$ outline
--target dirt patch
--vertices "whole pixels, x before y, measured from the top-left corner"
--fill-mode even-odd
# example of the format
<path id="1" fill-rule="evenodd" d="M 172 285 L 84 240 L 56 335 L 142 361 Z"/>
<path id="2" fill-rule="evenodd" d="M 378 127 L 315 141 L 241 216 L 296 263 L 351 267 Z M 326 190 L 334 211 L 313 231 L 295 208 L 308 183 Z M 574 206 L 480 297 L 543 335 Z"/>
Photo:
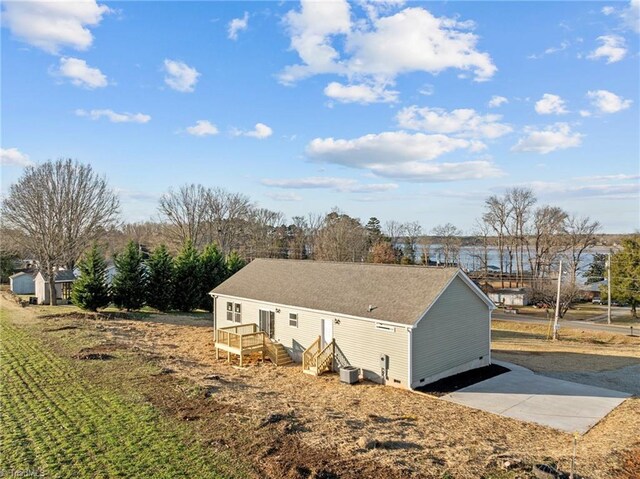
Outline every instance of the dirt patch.
<path id="1" fill-rule="evenodd" d="M 76 354 L 72 356 L 74 359 L 83 360 L 98 360 L 102 361 L 114 359 L 116 357 L 111 353 L 114 351 L 123 349 L 122 345 L 106 343 L 95 347 L 83 348 Z"/>
<path id="2" fill-rule="evenodd" d="M 78 319 L 85 320 L 89 319 L 96 320 L 130 319 L 131 319 L 129 314 L 124 312 L 90 312 L 74 311 L 72 312 L 59 313 L 40 315 L 39 317 L 43 319 L 71 319 L 69 320 Z"/>
<path id="3" fill-rule="evenodd" d="M 495 364 L 454 375 L 437 381 L 422 387 L 416 389 L 416 390 L 436 397 L 440 397 L 450 393 L 477 383 L 497 376 L 510 371 L 508 368 Z"/>
<path id="4" fill-rule="evenodd" d="M 64 326 L 56 328 L 50 328 L 42 330 L 45 332 L 56 332 L 70 330 L 76 330 L 80 328 L 78 326 L 70 325 L 66 325 L 68 326 Z"/>

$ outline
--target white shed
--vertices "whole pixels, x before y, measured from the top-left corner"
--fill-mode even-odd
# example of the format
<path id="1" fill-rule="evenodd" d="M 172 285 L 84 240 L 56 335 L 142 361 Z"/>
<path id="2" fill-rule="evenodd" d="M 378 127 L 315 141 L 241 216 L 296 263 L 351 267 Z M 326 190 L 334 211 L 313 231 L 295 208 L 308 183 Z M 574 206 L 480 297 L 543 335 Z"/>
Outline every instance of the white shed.
<path id="1" fill-rule="evenodd" d="M 55 273 L 55 283 L 57 304 L 69 304 L 71 297 L 71 292 L 73 284 L 76 278 L 72 271 L 68 270 L 60 270 Z M 37 297 L 38 304 L 49 304 L 50 290 L 48 277 L 42 272 L 38 272 L 35 278 L 35 296 Z"/>
<path id="2" fill-rule="evenodd" d="M 360 368 L 364 377 L 377 382 L 403 388 L 415 388 L 448 376 L 491 364 L 490 333 L 491 312 L 495 305 L 460 269 L 356 263 L 342 263 L 290 260 L 256 259 L 211 292 L 214 299 L 214 327 L 228 337 L 232 330 L 263 331 L 272 343 L 284 348 L 294 361 L 302 362 L 303 353 L 322 349 L 331 342 L 344 363 Z"/>

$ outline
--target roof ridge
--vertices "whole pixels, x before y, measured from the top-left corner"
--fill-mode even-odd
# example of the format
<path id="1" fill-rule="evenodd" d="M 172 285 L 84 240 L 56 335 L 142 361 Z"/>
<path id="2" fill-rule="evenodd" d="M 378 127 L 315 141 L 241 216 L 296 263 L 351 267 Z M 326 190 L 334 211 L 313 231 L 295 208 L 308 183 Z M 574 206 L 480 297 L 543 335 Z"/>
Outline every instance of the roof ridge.
<path id="1" fill-rule="evenodd" d="M 359 262 L 349 261 L 315 260 L 311 259 L 300 259 L 278 258 L 256 258 L 251 261 L 281 262 L 302 263 L 329 264 L 344 265 L 380 267 L 390 267 L 407 268 L 437 270 L 459 270 L 459 267 L 451 267 L 447 266 L 445 267 L 428 265 L 412 264 L 402 265 L 404 264 L 386 263 Z"/>

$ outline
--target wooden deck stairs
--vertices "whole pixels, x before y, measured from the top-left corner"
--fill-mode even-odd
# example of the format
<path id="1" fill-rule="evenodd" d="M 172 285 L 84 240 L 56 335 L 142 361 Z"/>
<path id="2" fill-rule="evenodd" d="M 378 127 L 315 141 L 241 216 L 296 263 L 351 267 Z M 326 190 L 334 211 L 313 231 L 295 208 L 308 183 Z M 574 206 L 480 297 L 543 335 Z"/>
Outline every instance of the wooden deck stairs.
<path id="1" fill-rule="evenodd" d="M 303 373 L 318 376 L 325 372 L 334 371 L 335 353 L 336 348 L 334 340 L 322 347 L 320 336 L 303 352 Z"/>
<path id="2" fill-rule="evenodd" d="M 253 323 L 216 329 L 216 339 L 215 343 L 216 359 L 220 359 L 220 351 L 226 352 L 228 362 L 230 362 L 232 354 L 239 356 L 239 363 L 241 367 L 244 365 L 245 358 L 249 358 L 258 354 L 262 359 L 267 358 L 277 366 L 289 365 L 293 361 L 282 344 L 272 341 L 266 333 L 258 330 L 258 326 Z"/>

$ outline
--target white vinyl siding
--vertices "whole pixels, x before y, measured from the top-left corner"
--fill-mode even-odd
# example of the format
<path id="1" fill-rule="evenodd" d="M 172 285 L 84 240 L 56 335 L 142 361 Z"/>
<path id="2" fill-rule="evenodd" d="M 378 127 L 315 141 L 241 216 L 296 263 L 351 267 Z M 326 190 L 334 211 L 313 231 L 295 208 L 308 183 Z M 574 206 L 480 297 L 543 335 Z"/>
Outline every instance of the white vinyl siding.
<path id="1" fill-rule="evenodd" d="M 456 277 L 419 322 L 412 334 L 412 387 L 418 387 L 440 377 L 447 371 L 458 372 L 490 363 L 490 313 L 487 305 L 460 277 Z"/>
<path id="2" fill-rule="evenodd" d="M 303 351 L 322 334 L 322 319 L 333 321 L 333 334 L 337 346 L 351 365 L 362 368 L 365 378 L 395 386 L 408 387 L 408 350 L 407 327 L 391 326 L 391 330 L 387 329 L 378 329 L 375 322 L 313 311 L 302 310 L 289 306 L 251 300 L 232 298 L 219 295 L 217 302 L 217 318 L 225 318 L 226 301 L 238 302 L 242 303 L 242 324 L 252 323 L 259 324 L 259 313 L 260 309 L 275 311 L 275 323 L 274 340 L 282 344 L 295 362 L 301 362 Z M 388 380 L 381 378 L 380 354 L 385 354 L 389 357 Z M 297 327 L 290 326 L 290 314 L 297 314 Z M 221 321 L 218 327 L 233 326 L 233 322 Z"/>

